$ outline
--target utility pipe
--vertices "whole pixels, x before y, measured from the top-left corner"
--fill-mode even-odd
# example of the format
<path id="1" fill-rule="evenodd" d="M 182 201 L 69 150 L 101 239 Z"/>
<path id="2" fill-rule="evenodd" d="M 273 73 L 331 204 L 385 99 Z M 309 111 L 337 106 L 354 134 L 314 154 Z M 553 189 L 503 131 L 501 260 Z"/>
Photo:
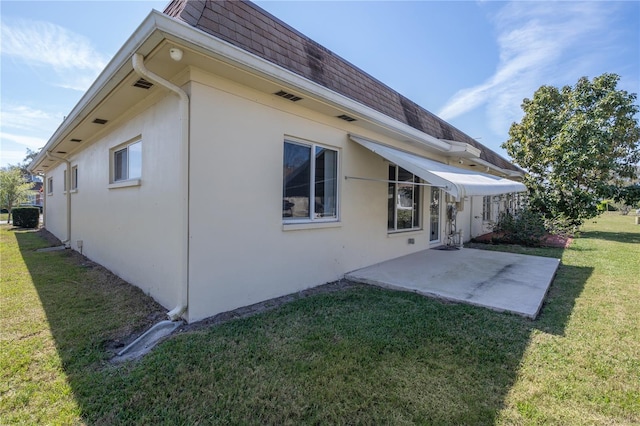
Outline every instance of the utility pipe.
<path id="1" fill-rule="evenodd" d="M 132 66 L 136 73 L 142 77 L 150 81 L 158 84 L 177 94 L 180 100 L 179 104 L 181 128 L 182 166 L 182 191 L 185 198 L 182 204 L 183 208 L 182 227 L 184 233 L 181 244 L 182 260 L 181 264 L 182 272 L 182 283 L 180 287 L 180 292 L 177 304 L 172 310 L 167 313 L 170 320 L 174 321 L 178 319 L 187 311 L 189 296 L 189 194 L 190 187 L 189 176 L 189 98 L 186 92 L 176 85 L 150 71 L 145 67 L 143 54 L 135 53 L 132 58 Z"/>
<path id="2" fill-rule="evenodd" d="M 47 158 L 58 160 L 66 163 L 65 183 L 64 185 L 66 189 L 66 201 L 67 205 L 66 214 L 67 230 L 66 235 L 66 239 L 63 243 L 67 249 L 71 247 L 71 165 L 70 161 L 65 158 L 53 154 L 52 155 L 50 151 L 46 151 Z M 47 187 L 46 190 L 48 192 L 50 188 Z"/>

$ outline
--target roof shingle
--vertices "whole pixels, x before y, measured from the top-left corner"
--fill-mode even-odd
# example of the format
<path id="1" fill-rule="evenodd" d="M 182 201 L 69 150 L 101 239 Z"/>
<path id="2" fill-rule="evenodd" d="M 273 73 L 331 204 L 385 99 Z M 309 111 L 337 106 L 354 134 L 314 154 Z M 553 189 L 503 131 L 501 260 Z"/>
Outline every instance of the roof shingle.
<path id="1" fill-rule="evenodd" d="M 317 43 L 254 4 L 247 1 L 228 1 L 174 0 L 165 7 L 164 13 L 243 49 L 382 113 L 414 128 L 437 138 L 465 142 L 481 150 L 480 158 L 503 169 L 521 171 L 516 166 L 456 128 Z"/>

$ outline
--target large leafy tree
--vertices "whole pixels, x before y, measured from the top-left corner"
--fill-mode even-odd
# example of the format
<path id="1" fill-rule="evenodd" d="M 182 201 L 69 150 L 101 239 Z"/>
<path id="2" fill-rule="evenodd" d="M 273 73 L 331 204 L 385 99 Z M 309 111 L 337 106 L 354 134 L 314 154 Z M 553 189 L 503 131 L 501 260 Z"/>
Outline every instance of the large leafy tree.
<path id="1" fill-rule="evenodd" d="M 0 169 L 0 205 L 8 210 L 9 214 L 7 218 L 7 223 L 9 223 L 13 207 L 27 200 L 32 183 L 28 182 L 23 175 L 20 166 L 9 166 Z"/>
<path id="2" fill-rule="evenodd" d="M 581 78 L 574 87 L 566 86 L 559 89 L 552 86 L 542 86 L 534 94 L 533 99 L 524 99 L 522 106 L 524 115 L 520 123 L 513 123 L 509 131 L 510 138 L 502 145 L 517 164 L 527 171 L 525 182 L 529 190 L 531 207 L 550 219 L 562 219 L 570 226 L 578 226 L 586 220 L 598 214 L 596 206 L 599 200 L 614 195 L 616 187 L 620 187 L 625 180 L 637 178 L 637 165 L 640 161 L 640 129 L 637 118 L 639 108 L 635 103 L 637 95 L 616 88 L 620 76 L 606 73 L 590 81 L 587 77 Z"/>

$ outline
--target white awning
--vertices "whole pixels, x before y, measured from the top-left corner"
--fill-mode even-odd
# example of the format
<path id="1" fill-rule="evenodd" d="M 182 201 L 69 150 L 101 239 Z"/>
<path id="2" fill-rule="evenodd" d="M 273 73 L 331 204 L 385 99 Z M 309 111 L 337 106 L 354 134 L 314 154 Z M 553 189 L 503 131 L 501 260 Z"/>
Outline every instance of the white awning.
<path id="1" fill-rule="evenodd" d="M 468 196 L 474 196 L 497 195 L 501 194 L 526 191 L 526 187 L 522 183 L 499 177 L 456 167 L 437 162 L 433 160 L 376 143 L 350 134 L 352 140 L 393 163 L 407 170 L 432 185 L 442 187 L 442 189 L 458 199 Z"/>

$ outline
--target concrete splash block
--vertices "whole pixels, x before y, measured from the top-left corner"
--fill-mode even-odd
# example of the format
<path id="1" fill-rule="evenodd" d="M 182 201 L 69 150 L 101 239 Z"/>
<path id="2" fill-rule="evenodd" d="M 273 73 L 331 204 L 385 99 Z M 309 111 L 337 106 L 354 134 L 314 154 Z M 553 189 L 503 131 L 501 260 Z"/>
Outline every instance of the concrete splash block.
<path id="1" fill-rule="evenodd" d="M 36 252 L 44 252 L 61 251 L 66 249 L 67 248 L 63 245 L 60 246 L 48 247 L 47 248 L 37 249 Z"/>
<path id="2" fill-rule="evenodd" d="M 156 324 L 119 352 L 113 360 L 115 362 L 122 362 L 139 358 L 147 353 L 163 338 L 169 335 L 184 323 L 181 321 L 175 321 L 165 320 Z"/>

